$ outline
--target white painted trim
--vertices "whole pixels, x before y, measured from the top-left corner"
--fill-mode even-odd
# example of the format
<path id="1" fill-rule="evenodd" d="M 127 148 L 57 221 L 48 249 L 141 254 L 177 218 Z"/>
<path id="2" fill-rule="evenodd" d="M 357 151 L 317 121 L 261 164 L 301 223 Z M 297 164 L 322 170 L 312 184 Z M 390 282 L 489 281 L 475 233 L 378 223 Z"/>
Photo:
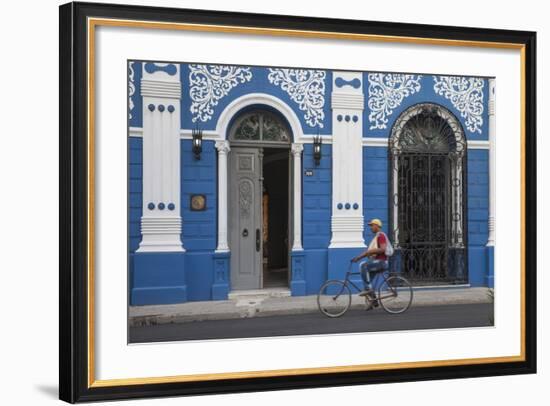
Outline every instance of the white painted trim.
<path id="1" fill-rule="evenodd" d="M 496 132 L 496 119 L 495 115 L 496 103 L 496 83 L 495 79 L 489 79 L 489 120 L 488 124 L 489 136 L 489 203 L 488 230 L 488 239 L 487 246 L 495 246 L 495 234 L 496 194 L 496 152 L 495 148 Z"/>
<path id="2" fill-rule="evenodd" d="M 389 138 L 375 137 L 363 137 L 362 142 L 363 147 L 387 147 Z M 468 149 L 485 149 L 489 150 L 491 147 L 490 141 L 486 140 L 467 140 Z M 218 132 L 214 130 L 205 130 L 203 133 L 203 140 L 219 140 L 220 138 Z M 143 129 L 139 127 L 129 127 L 129 137 L 142 137 Z M 302 134 L 300 141 L 301 144 L 313 143 L 313 138 L 317 136 L 317 134 Z M 192 129 L 180 129 L 180 139 L 191 139 Z M 321 136 L 323 144 L 333 144 L 333 134 L 326 134 Z"/>
<path id="3" fill-rule="evenodd" d="M 490 149 L 490 141 L 484 140 L 469 140 L 468 139 L 467 144 L 468 149 Z"/>
<path id="4" fill-rule="evenodd" d="M 365 246 L 363 234 L 364 227 L 363 210 L 363 116 L 364 99 L 362 81 L 362 72 L 333 72 L 333 91 L 331 97 L 333 131 L 332 148 L 332 196 L 331 239 L 329 248 L 338 248 L 361 247 Z M 338 77 L 348 81 L 358 81 L 362 85 L 358 88 L 350 86 L 338 88 L 335 82 Z M 355 120 L 350 120 L 351 116 Z"/>
<path id="5" fill-rule="evenodd" d="M 176 99 L 181 99 L 181 85 L 179 81 L 170 81 L 145 79 L 141 79 L 141 97 L 154 97 Z"/>
<path id="6" fill-rule="evenodd" d="M 371 147 L 388 147 L 388 138 L 368 137 L 364 137 L 362 141 L 363 148 L 364 147 L 366 146 Z"/>
<path id="7" fill-rule="evenodd" d="M 143 135 L 143 128 L 137 127 L 129 127 L 129 131 L 128 135 L 131 137 L 142 137 Z"/>
<path id="8" fill-rule="evenodd" d="M 179 143 L 180 142 L 179 131 L 181 127 L 180 110 L 181 85 L 179 81 L 179 65 L 175 76 L 169 78 L 163 71 L 157 71 L 150 74 L 143 70 L 142 89 L 143 106 L 142 108 L 143 126 L 141 133 L 143 140 L 143 180 L 141 231 L 141 240 L 137 252 L 185 252 L 181 239 L 182 222 L 181 215 L 180 184 L 181 162 Z M 149 104 L 154 108 L 149 110 Z M 133 131 L 134 135 L 139 132 Z"/>
<path id="9" fill-rule="evenodd" d="M 291 151 L 293 159 L 293 218 L 294 222 L 293 227 L 293 240 L 292 251 L 299 251 L 303 250 L 301 238 L 301 229 L 302 217 L 301 213 L 302 205 L 301 197 L 302 193 L 302 174 L 301 157 L 303 150 L 303 144 L 297 143 L 293 143 L 291 146 Z"/>
<path id="10" fill-rule="evenodd" d="M 229 252 L 228 237 L 228 159 L 227 159 L 230 148 L 229 141 L 225 140 L 217 140 L 215 146 L 218 152 L 218 224 L 217 245 L 216 252 Z"/>
<path id="11" fill-rule="evenodd" d="M 213 130 L 203 130 L 203 140 L 209 140 L 216 141 L 221 139 L 217 131 Z M 317 134 L 302 134 L 299 142 L 303 144 L 313 143 Z M 143 128 L 139 127 L 129 127 L 129 137 L 142 137 L 143 133 Z M 179 135 L 181 139 L 192 139 L 192 129 L 180 129 Z M 323 144 L 332 144 L 332 134 L 323 134 L 319 136 L 321 136 Z M 386 140 L 387 144 L 387 139 L 385 138 L 381 140 Z M 377 140 L 374 137 L 373 140 Z"/>

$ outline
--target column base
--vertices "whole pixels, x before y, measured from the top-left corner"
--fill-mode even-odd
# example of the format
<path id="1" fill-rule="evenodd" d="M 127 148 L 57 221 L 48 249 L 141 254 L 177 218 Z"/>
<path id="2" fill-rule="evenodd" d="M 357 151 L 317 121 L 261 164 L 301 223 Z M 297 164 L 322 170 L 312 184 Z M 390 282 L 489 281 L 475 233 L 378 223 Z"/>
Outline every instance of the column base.
<path id="1" fill-rule="evenodd" d="M 182 252 L 147 252 L 145 253 L 136 253 L 131 255 L 130 284 L 131 284 L 130 297 L 130 305 L 136 306 L 141 305 L 171 304 L 187 302 L 187 287 L 185 279 L 185 254 Z"/>
<path id="2" fill-rule="evenodd" d="M 213 267 L 214 283 L 212 286 L 212 300 L 227 300 L 230 288 L 229 281 L 230 253 L 229 251 L 220 251 L 214 253 L 213 260 Z"/>
<path id="3" fill-rule="evenodd" d="M 290 288 L 292 296 L 302 296 L 306 295 L 305 267 L 305 254 L 304 250 L 293 250 L 291 253 L 291 275 Z"/>

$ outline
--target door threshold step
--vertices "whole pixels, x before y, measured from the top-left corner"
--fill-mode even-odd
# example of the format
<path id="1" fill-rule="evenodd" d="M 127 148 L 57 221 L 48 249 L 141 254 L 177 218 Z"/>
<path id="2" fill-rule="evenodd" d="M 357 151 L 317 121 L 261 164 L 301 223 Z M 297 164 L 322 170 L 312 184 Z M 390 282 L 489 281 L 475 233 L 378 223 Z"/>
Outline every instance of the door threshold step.
<path id="1" fill-rule="evenodd" d="M 290 297 L 292 292 L 287 288 L 266 288 L 264 289 L 241 290 L 237 290 L 231 291 L 228 295 L 228 299 L 233 300 L 245 299 L 250 298 L 267 298 L 274 297 L 272 298 Z"/>

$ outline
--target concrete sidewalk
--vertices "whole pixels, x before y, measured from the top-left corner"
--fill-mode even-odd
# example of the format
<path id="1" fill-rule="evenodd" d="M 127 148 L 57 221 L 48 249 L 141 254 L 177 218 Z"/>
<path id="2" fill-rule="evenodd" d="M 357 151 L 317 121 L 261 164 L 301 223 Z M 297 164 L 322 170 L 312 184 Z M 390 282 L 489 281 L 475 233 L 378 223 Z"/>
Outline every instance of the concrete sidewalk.
<path id="1" fill-rule="evenodd" d="M 188 322 L 206 320 L 238 319 L 242 318 L 311 313 L 318 312 L 317 295 L 291 297 L 288 289 L 274 288 L 257 291 L 232 292 L 229 300 L 192 302 L 169 305 L 131 306 L 129 310 L 129 318 L 130 326 L 138 326 Z M 432 289 L 415 289 L 412 306 L 488 303 L 493 302 L 488 293 L 488 287 L 472 288 L 468 287 L 454 288 Z M 356 294 L 352 298 L 351 308 L 365 308 L 365 300 Z"/>

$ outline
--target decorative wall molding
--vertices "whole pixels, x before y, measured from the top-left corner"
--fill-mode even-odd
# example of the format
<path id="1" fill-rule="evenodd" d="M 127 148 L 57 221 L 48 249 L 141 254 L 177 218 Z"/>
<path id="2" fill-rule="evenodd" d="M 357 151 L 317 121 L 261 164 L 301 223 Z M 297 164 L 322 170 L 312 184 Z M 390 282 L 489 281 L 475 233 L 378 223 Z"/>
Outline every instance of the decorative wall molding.
<path id="1" fill-rule="evenodd" d="M 144 97 L 154 97 L 176 99 L 181 99 L 181 82 L 170 82 L 162 80 L 156 80 L 146 79 L 142 78 L 141 83 L 141 95 Z"/>
<path id="2" fill-rule="evenodd" d="M 147 241 L 145 244 L 140 244 L 138 251 L 141 252 L 165 252 L 184 251 L 181 242 L 173 238 L 174 235 L 181 235 L 182 224 L 181 217 L 177 216 L 169 217 L 164 217 L 144 216 L 141 220 L 141 232 L 143 239 Z"/>
<path id="3" fill-rule="evenodd" d="M 334 82 L 333 91 L 331 97 L 333 131 L 332 142 L 332 194 L 331 239 L 329 248 L 364 247 L 363 228 L 364 221 L 362 216 L 363 208 L 363 116 L 364 101 L 363 85 L 363 76 L 361 72 L 333 72 L 333 78 L 348 82 L 359 84 L 358 86 L 346 86 L 338 87 Z"/>
<path id="4" fill-rule="evenodd" d="M 358 90 L 361 86 L 361 82 L 360 80 L 356 78 L 351 80 L 346 80 L 340 77 L 337 77 L 334 83 L 337 88 L 341 88 L 346 86 L 350 86 Z"/>
<path id="5" fill-rule="evenodd" d="M 213 109 L 223 97 L 227 96 L 231 90 L 240 84 L 248 82 L 252 79 L 251 67 L 245 67 L 222 65 L 213 65 L 189 64 L 189 81 L 190 89 L 189 94 L 192 102 L 190 108 L 193 123 L 199 121 L 205 122 L 211 119 L 214 113 Z"/>
<path id="6" fill-rule="evenodd" d="M 332 109 L 341 109 L 364 110 L 364 98 L 363 94 L 353 94 L 339 93 L 333 92 L 331 99 L 331 105 Z"/>
<path id="7" fill-rule="evenodd" d="M 302 126 L 299 119 L 294 111 L 290 106 L 280 99 L 274 96 L 264 93 L 251 93 L 242 96 L 234 100 L 223 110 L 218 119 L 216 126 L 216 132 L 220 137 L 224 139 L 228 136 L 229 126 L 233 118 L 237 114 L 243 109 L 249 106 L 255 106 L 262 105 L 270 107 L 274 109 L 284 116 L 290 126 L 294 141 L 299 141 L 303 136 Z"/>
<path id="8" fill-rule="evenodd" d="M 326 72 L 322 70 L 269 68 L 268 81 L 274 85 L 280 86 L 290 97 L 299 106 L 300 110 L 305 112 L 304 117 L 305 122 L 310 126 L 323 128 L 325 97 L 325 84 Z"/>
<path id="9" fill-rule="evenodd" d="M 176 65 L 172 64 L 160 64 L 148 62 L 144 64 L 144 69 L 147 73 L 152 74 L 159 71 L 164 72 L 170 76 L 175 76 L 178 71 Z"/>
<path id="10" fill-rule="evenodd" d="M 465 120 L 466 128 L 472 133 L 477 132 L 481 134 L 481 128 L 483 124 L 483 116 L 484 108 L 483 103 L 484 95 L 483 91 L 484 85 L 484 80 L 480 78 L 456 76 L 434 76 L 434 91 L 449 100 Z"/>
<path id="11" fill-rule="evenodd" d="M 400 106 L 405 98 L 420 91 L 421 87 L 420 82 L 422 75 L 372 73 L 368 75 L 369 86 L 368 89 L 368 104 L 370 111 L 369 115 L 370 129 L 387 129 L 388 117 L 393 113 L 394 109 Z"/>
<path id="12" fill-rule="evenodd" d="M 129 108 L 129 119 L 132 119 L 132 110 L 134 109 L 134 105 L 133 100 L 132 98 L 135 93 L 136 87 L 135 89 L 134 76 L 135 74 L 133 65 L 134 63 L 132 60 L 128 65 L 129 70 L 128 73 L 128 86 Z"/>
<path id="13" fill-rule="evenodd" d="M 179 80 L 178 65 L 172 65 L 177 71 L 172 75 L 173 68 L 165 68 L 160 64 L 156 64 L 158 69 L 143 69 L 142 87 L 141 91 L 143 98 L 143 128 L 141 132 L 143 139 L 143 181 L 141 231 L 142 239 L 136 252 L 185 252 L 181 242 L 181 235 L 182 223 L 181 219 L 180 178 L 180 129 L 181 125 L 180 112 L 181 84 Z M 130 134 L 137 133 L 130 128 Z"/>

